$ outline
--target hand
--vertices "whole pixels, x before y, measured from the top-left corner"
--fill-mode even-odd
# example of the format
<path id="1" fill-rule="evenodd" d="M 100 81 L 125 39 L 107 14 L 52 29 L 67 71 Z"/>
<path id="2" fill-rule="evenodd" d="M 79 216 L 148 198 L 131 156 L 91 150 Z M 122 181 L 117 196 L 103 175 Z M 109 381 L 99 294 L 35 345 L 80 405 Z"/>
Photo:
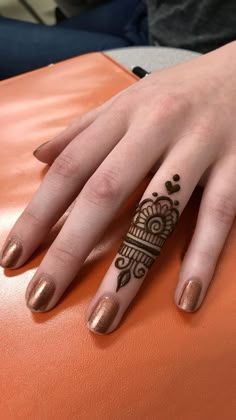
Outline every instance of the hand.
<path id="1" fill-rule="evenodd" d="M 173 230 L 196 185 L 201 182 L 205 186 L 196 228 L 190 245 L 183 262 L 175 295 L 176 306 L 185 311 L 193 312 L 201 305 L 213 276 L 216 264 L 235 216 L 236 200 L 235 182 L 236 176 L 236 129 L 235 125 L 236 105 L 236 42 L 181 65 L 152 74 L 117 95 L 108 102 L 84 116 L 56 138 L 35 151 L 35 157 L 51 166 L 40 187 L 8 236 L 1 258 L 1 266 L 14 268 L 23 265 L 41 243 L 52 227 L 63 214 L 71 203 L 76 200 L 68 219 L 46 254 L 27 289 L 26 298 L 28 307 L 33 311 L 47 311 L 54 307 L 78 272 L 87 257 L 120 207 L 153 167 L 157 169 L 136 210 L 129 230 L 115 258 L 88 309 L 88 327 L 96 333 L 109 333 L 117 327 L 124 313 L 139 289 L 147 273 L 166 240 Z"/>

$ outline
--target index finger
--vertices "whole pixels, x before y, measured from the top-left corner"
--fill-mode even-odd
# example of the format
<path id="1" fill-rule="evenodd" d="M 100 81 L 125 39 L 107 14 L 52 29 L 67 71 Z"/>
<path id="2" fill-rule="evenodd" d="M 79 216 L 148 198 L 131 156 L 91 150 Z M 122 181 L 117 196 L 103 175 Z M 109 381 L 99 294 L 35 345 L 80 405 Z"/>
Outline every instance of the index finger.
<path id="1" fill-rule="evenodd" d="M 110 118 L 110 112 L 107 112 L 102 115 L 90 126 L 71 142 L 62 153 L 54 162 L 50 168 L 38 190 L 31 201 L 15 224 L 8 236 L 2 251 L 1 258 L 1 266 L 9 268 L 15 268 L 21 266 L 26 261 L 42 242 L 46 235 L 74 200 L 88 179 L 122 136 L 125 129 L 125 124 L 120 121 L 122 114 L 119 120 Z M 99 145 L 94 154 L 94 137 Z"/>

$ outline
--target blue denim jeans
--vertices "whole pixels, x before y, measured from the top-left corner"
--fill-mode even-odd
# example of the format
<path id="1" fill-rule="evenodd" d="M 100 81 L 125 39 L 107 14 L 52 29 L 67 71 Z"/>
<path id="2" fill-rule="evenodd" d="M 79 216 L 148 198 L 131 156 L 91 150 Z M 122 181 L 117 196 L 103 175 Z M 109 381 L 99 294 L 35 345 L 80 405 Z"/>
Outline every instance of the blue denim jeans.
<path id="1" fill-rule="evenodd" d="M 130 46 L 148 44 L 147 15 L 146 6 L 142 0 L 111 0 L 95 8 L 89 10 L 76 17 L 71 18 L 52 26 L 48 26 L 19 21 L 0 17 L 0 79 L 3 79 L 57 62 L 68 58 L 86 53 Z"/>

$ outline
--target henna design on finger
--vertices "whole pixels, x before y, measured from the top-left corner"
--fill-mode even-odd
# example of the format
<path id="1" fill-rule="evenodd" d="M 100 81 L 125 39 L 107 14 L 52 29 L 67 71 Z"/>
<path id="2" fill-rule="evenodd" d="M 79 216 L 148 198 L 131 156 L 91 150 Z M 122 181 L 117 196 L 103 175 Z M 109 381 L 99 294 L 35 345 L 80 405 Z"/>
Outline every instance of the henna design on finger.
<path id="1" fill-rule="evenodd" d="M 179 219 L 179 212 L 177 208 L 180 202 L 176 200 L 172 201 L 168 196 L 158 196 L 157 192 L 152 193 L 153 198 L 142 200 L 136 208 L 129 230 L 124 239 L 118 252 L 119 256 L 115 259 L 115 267 L 121 270 L 118 276 L 116 292 L 130 281 L 131 277 L 138 279 L 143 277 L 154 262 L 166 240 L 172 233 Z M 169 195 L 180 190 L 180 186 L 177 184 L 172 185 L 169 190 L 166 184 Z M 173 177 L 174 182 L 180 179 L 178 174 Z M 172 186 L 175 190 L 174 192 Z"/>
<path id="2" fill-rule="evenodd" d="M 180 185 L 178 184 L 174 184 L 170 181 L 168 181 L 170 180 L 166 181 L 165 185 L 167 189 L 169 195 L 179 191 L 180 189 Z M 172 179 L 176 182 L 180 180 L 180 176 L 177 174 L 175 174 Z"/>

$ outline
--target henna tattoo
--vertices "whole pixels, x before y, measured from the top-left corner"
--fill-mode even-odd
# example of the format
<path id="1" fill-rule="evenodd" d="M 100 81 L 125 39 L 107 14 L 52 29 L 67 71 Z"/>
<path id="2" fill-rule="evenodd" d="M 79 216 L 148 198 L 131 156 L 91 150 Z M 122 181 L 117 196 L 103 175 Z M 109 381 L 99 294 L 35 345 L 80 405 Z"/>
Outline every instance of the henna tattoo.
<path id="1" fill-rule="evenodd" d="M 179 191 L 180 189 L 180 185 L 178 184 L 174 184 L 170 181 L 168 181 L 170 180 L 166 181 L 165 185 L 167 189 L 168 193 L 168 194 L 172 194 Z M 175 174 L 172 179 L 176 182 L 180 180 L 180 176 L 177 174 Z"/>
<path id="2" fill-rule="evenodd" d="M 179 212 L 177 208 L 179 201 L 177 200 L 172 201 L 169 197 L 163 196 L 158 196 L 157 191 L 151 195 L 155 198 L 145 199 L 140 202 L 135 211 L 133 219 L 130 228 L 123 241 L 118 252 L 119 254 L 115 261 L 115 267 L 121 270 L 118 276 L 116 292 L 127 284 L 130 280 L 132 276 L 137 279 L 142 278 L 154 262 L 166 240 L 174 230 L 179 218 Z M 171 184 L 171 180 L 165 183 L 169 195 L 180 190 L 180 184 Z M 180 180 L 179 175 L 175 174 L 172 179 L 176 182 Z"/>

